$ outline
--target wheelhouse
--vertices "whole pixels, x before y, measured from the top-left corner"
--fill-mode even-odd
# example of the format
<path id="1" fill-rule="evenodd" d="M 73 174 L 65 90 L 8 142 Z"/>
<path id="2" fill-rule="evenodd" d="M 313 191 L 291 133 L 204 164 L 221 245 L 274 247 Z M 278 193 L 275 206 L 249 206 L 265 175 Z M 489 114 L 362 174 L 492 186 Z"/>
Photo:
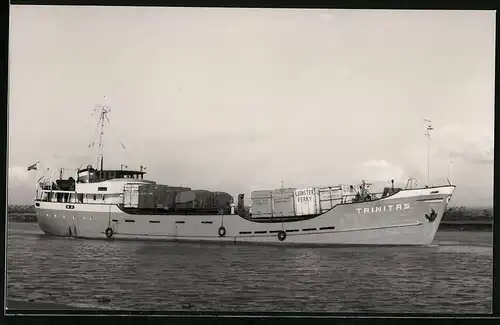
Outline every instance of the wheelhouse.
<path id="1" fill-rule="evenodd" d="M 89 166 L 89 167 L 81 170 L 77 170 L 77 183 L 92 183 L 101 182 L 114 179 L 143 179 L 146 172 L 141 170 L 140 171 L 128 170 L 98 170 Z"/>

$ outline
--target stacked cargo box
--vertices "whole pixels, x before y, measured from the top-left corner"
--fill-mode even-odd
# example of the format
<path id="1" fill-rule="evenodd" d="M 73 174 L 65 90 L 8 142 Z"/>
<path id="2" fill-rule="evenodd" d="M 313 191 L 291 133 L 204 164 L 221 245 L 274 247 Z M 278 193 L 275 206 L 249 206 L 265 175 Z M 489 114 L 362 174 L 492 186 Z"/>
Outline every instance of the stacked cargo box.
<path id="1" fill-rule="evenodd" d="M 216 203 L 217 201 L 217 205 L 219 208 L 223 208 L 230 207 L 230 205 L 234 203 L 234 199 L 233 198 L 229 193 L 223 192 L 214 192 Z"/>
<path id="2" fill-rule="evenodd" d="M 175 200 L 175 210 L 196 209 L 200 209 L 204 210 L 209 209 L 214 209 L 212 210 L 220 209 L 225 207 L 229 207 L 233 200 L 229 194 L 221 192 L 213 192 L 206 190 L 192 190 L 180 192 L 176 195 Z"/>
<path id="3" fill-rule="evenodd" d="M 138 208 L 138 186 L 133 186 L 136 184 L 125 184 L 124 187 L 123 202 L 123 206 L 126 208 Z"/>
<path id="4" fill-rule="evenodd" d="M 338 204 L 342 203 L 344 196 L 344 192 L 347 195 L 354 195 L 354 189 L 350 186 L 345 187 L 340 186 L 317 188 L 319 187 L 303 188 L 298 189 L 293 188 L 270 190 L 265 190 L 253 191 L 251 194 L 251 201 L 252 217 L 258 218 L 273 217 L 287 217 L 315 215 L 326 212 Z"/>
<path id="5" fill-rule="evenodd" d="M 349 185 L 343 184 L 342 186 L 341 184 L 342 190 L 342 196 L 344 197 L 351 196 L 355 196 L 360 190 L 360 186 L 358 185 Z"/>
<path id="6" fill-rule="evenodd" d="M 152 209 L 156 208 L 156 202 L 154 189 L 154 185 L 152 184 L 144 184 L 140 186 L 139 187 L 139 208 L 142 209 Z"/>
<path id="7" fill-rule="evenodd" d="M 146 184 L 130 183 L 124 185 L 124 189 L 123 206 L 127 208 L 148 209 L 153 209 L 157 208 L 164 209 L 169 209 L 173 207 L 176 194 L 181 191 L 191 190 L 190 188 L 172 187 L 154 184 Z"/>
<path id="8" fill-rule="evenodd" d="M 273 217 L 280 217 L 295 216 L 295 204 L 294 195 L 295 189 L 291 188 L 284 189 L 277 189 L 272 192 L 273 208 Z"/>
<path id="9" fill-rule="evenodd" d="M 320 213 L 319 190 L 318 188 L 302 188 L 300 189 L 296 189 L 294 193 L 295 205 L 295 215 L 298 216 L 311 215 L 315 215 Z"/>
<path id="10" fill-rule="evenodd" d="M 155 207 L 158 208 L 164 209 L 166 205 L 167 191 L 166 193 L 167 186 L 163 185 L 153 185 L 153 188 L 155 200 Z"/>
<path id="11" fill-rule="evenodd" d="M 124 185 L 124 199 L 123 206 L 129 208 L 152 209 L 156 207 L 155 191 L 153 184 L 137 184 L 131 183 Z"/>
<path id="12" fill-rule="evenodd" d="M 186 192 L 191 191 L 191 188 L 185 187 L 179 187 L 167 186 L 166 188 L 165 201 L 165 209 L 174 209 L 175 207 L 175 200 L 177 195 L 182 192 Z"/>
<path id="13" fill-rule="evenodd" d="M 233 202 L 233 198 L 230 194 L 223 192 L 213 192 L 205 190 L 193 190 L 187 187 L 175 187 L 163 185 L 151 184 L 145 184 L 129 183 L 124 186 L 123 206 L 127 208 L 148 209 L 158 208 L 167 210 L 172 209 L 178 210 L 195 209 L 220 209 L 225 208 L 229 209 Z"/>
<path id="14" fill-rule="evenodd" d="M 341 203 L 343 195 L 342 194 L 342 186 L 335 186 L 333 187 L 327 187 L 319 188 L 318 193 L 319 191 L 319 200 L 320 212 L 323 213 L 331 209 L 336 205 Z"/>
<path id="15" fill-rule="evenodd" d="M 272 217 L 273 211 L 273 206 L 272 191 L 268 190 L 260 190 L 251 192 L 251 199 L 252 217 L 260 218 L 263 217 Z"/>

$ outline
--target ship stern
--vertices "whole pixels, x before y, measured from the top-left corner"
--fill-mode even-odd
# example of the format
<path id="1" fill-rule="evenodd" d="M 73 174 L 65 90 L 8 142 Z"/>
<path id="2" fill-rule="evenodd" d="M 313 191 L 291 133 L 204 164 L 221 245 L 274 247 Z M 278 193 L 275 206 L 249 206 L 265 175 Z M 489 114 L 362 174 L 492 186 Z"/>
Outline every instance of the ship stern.
<path id="1" fill-rule="evenodd" d="M 62 205 L 58 203 L 46 202 L 39 202 L 39 201 L 35 203 L 36 218 L 38 226 L 45 234 L 53 236 L 58 236 L 65 237 L 74 236 L 76 232 L 76 217 L 66 216 L 63 209 L 58 205 Z"/>

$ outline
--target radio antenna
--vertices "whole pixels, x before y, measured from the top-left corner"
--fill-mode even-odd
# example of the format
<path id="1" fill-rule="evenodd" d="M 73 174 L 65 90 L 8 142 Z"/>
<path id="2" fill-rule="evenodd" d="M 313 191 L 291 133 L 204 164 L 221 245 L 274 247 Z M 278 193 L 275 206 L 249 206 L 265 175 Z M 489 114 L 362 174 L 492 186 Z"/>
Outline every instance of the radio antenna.
<path id="1" fill-rule="evenodd" d="M 448 181 L 450 185 L 451 185 L 453 181 L 452 180 L 452 173 L 453 165 L 453 161 L 451 158 L 449 162 L 448 180 Z"/>
<path id="2" fill-rule="evenodd" d="M 103 149 L 104 145 L 103 142 L 104 128 L 105 120 L 109 120 L 107 116 L 107 114 L 111 111 L 110 107 L 100 104 L 101 105 L 96 105 L 96 106 L 92 115 L 96 114 L 95 113 L 99 114 L 100 129 L 99 142 L 99 153 L 96 167 L 99 168 L 99 161 L 100 163 L 100 169 L 102 172 L 103 168 Z M 103 98 L 106 99 L 106 96 Z"/>
<path id="3" fill-rule="evenodd" d="M 428 123 L 426 130 L 425 136 L 427 139 L 427 146 L 428 144 L 427 153 L 427 182 L 429 186 L 430 184 L 430 160 L 431 140 L 431 132 L 434 128 L 432 126 L 432 121 L 427 119 L 424 119 L 424 121 Z"/>

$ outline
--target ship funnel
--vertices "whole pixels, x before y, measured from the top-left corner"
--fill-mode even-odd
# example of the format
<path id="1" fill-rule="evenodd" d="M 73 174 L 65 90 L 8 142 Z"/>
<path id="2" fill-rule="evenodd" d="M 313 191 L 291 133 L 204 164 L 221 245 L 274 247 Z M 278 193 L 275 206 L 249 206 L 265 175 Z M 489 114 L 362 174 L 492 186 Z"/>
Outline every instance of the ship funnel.
<path id="1" fill-rule="evenodd" d="M 237 208 L 242 210 L 244 209 L 244 194 L 239 194 L 238 197 Z"/>
<path id="2" fill-rule="evenodd" d="M 244 194 L 239 194 L 238 197 L 237 206 L 236 211 L 238 215 L 240 215 L 244 214 L 245 209 L 244 204 Z"/>

